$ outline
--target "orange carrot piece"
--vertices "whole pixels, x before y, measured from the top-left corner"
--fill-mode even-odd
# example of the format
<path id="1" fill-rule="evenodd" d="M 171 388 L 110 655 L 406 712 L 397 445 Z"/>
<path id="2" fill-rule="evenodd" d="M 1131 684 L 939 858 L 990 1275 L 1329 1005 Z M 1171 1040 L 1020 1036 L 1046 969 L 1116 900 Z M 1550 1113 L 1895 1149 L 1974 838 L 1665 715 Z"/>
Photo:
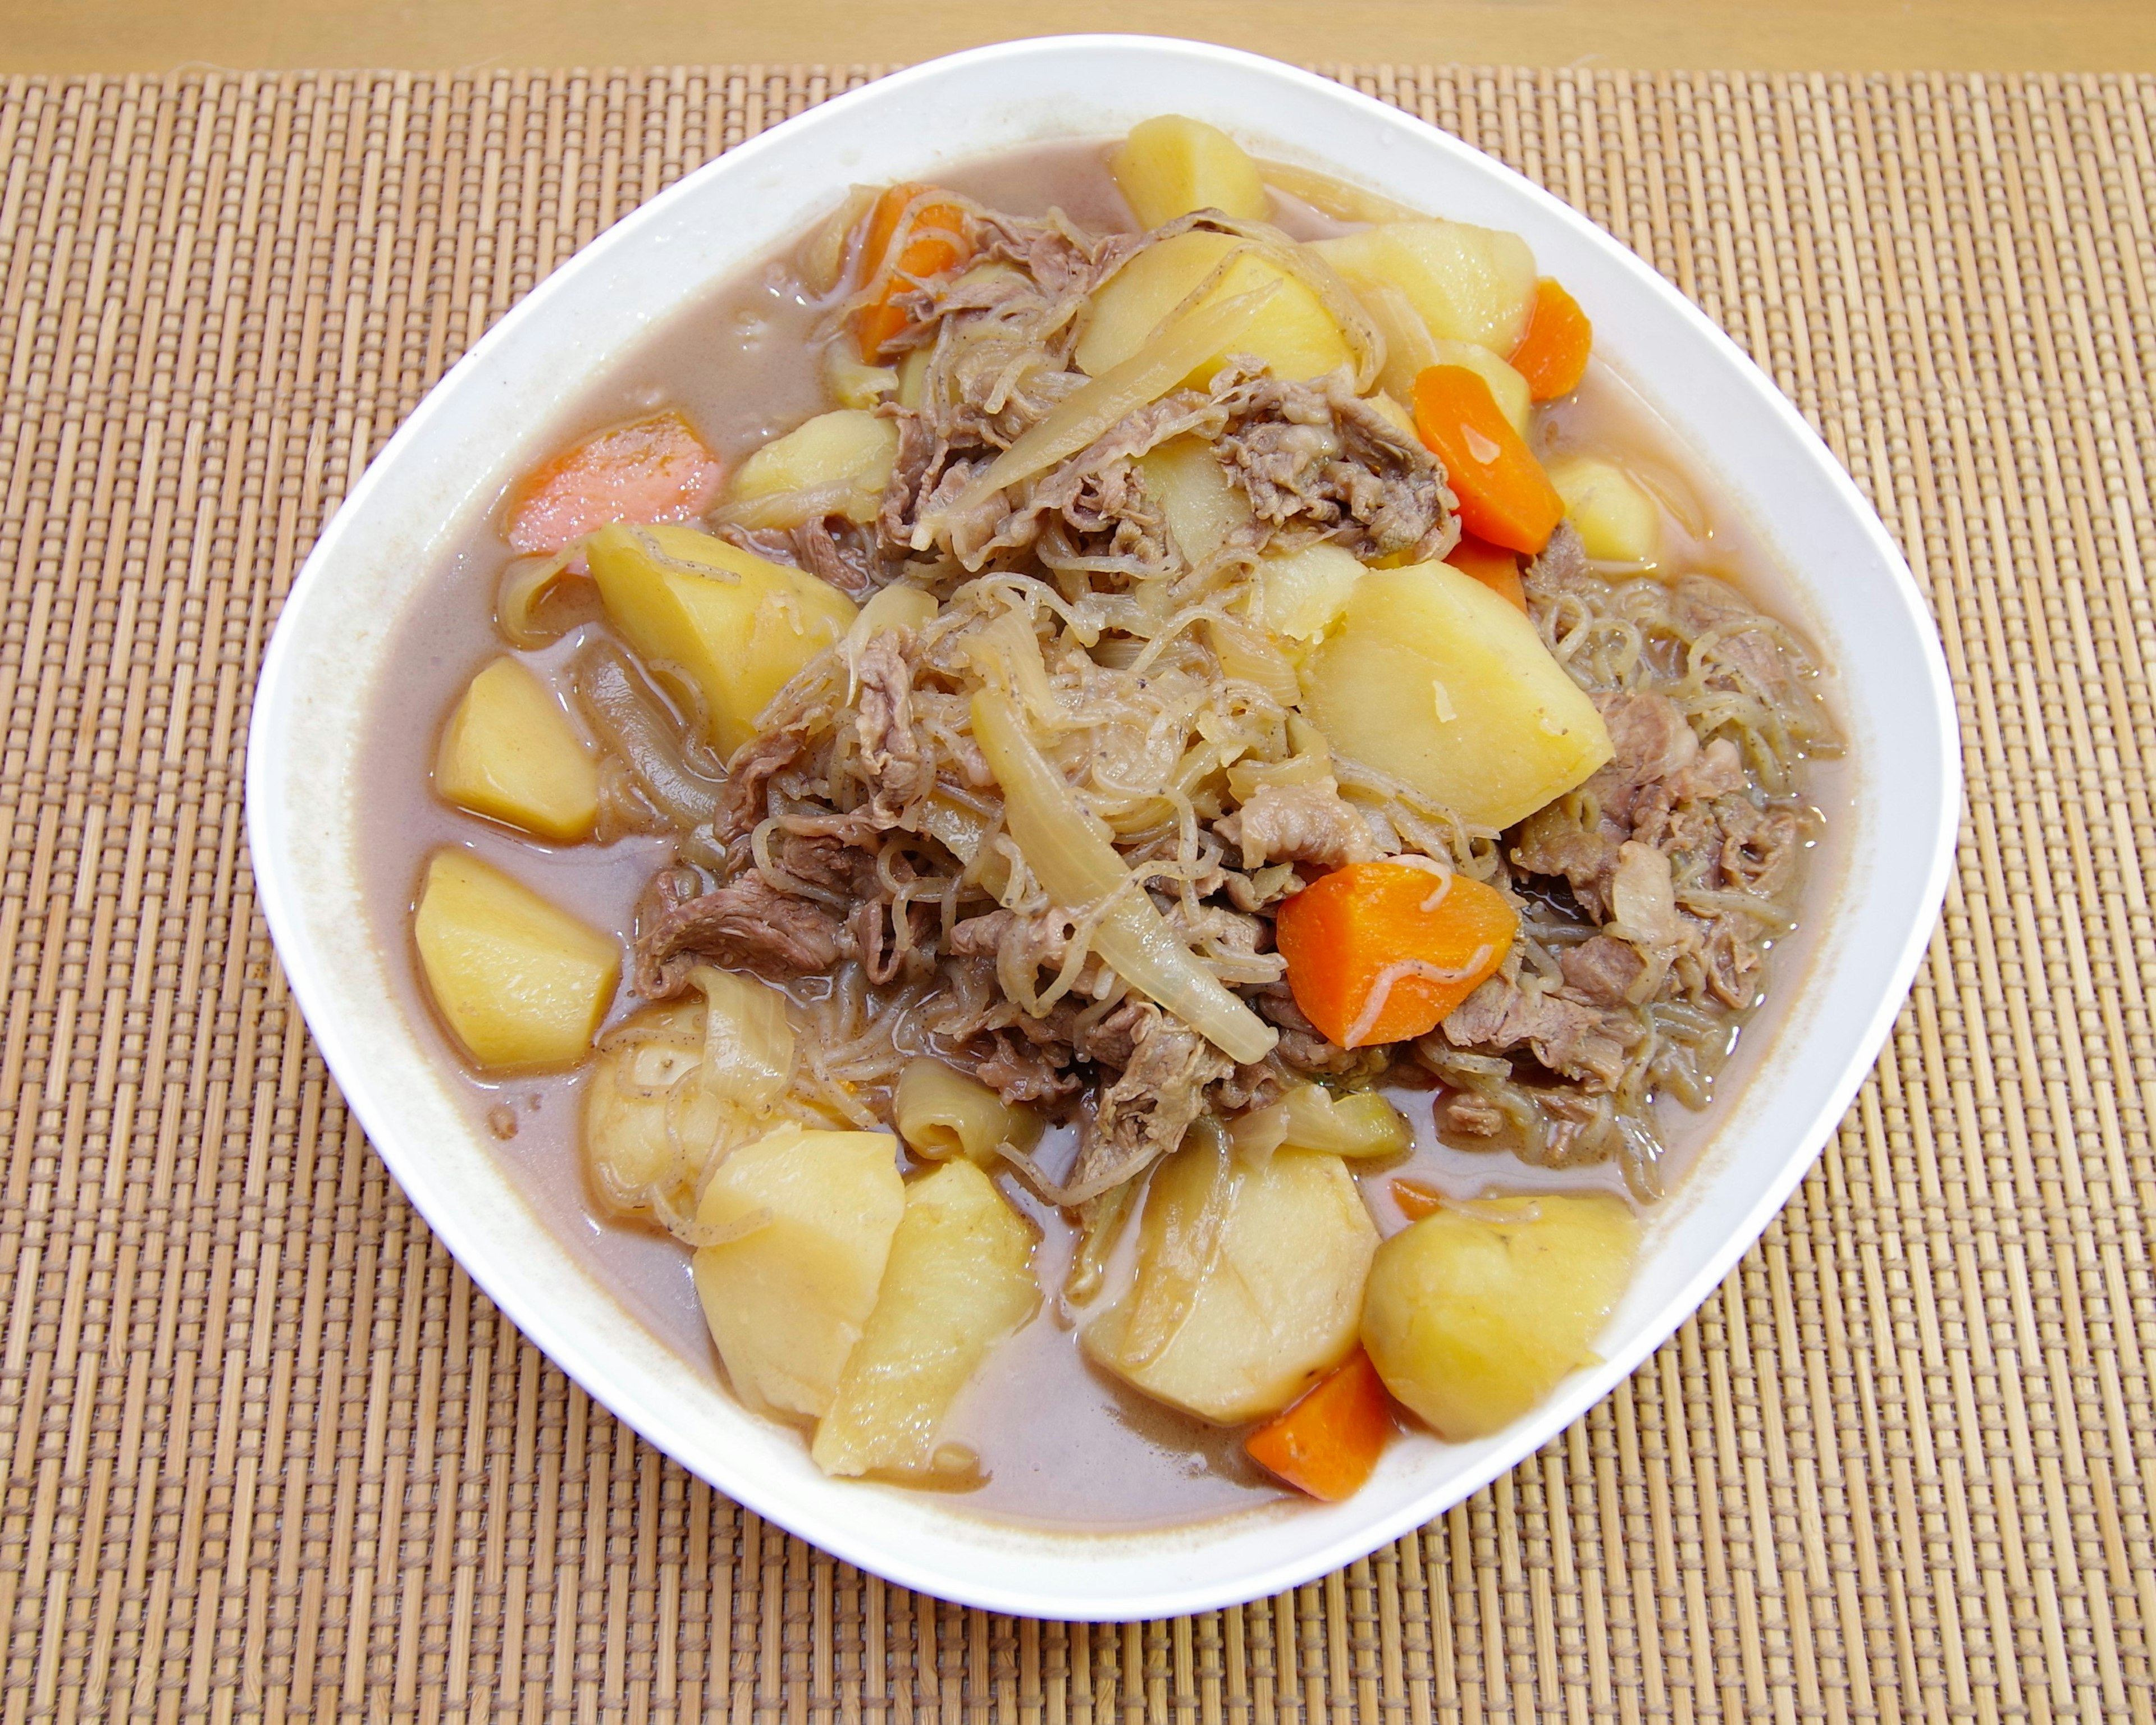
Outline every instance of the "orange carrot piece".
<path id="1" fill-rule="evenodd" d="M 1525 614 L 1527 608 L 1517 552 L 1464 533 L 1460 542 L 1445 558 L 1445 562 L 1476 579 Z"/>
<path id="2" fill-rule="evenodd" d="M 1447 877 L 1397 860 L 1347 865 L 1322 876 L 1279 906 L 1275 936 L 1296 1003 L 1313 1024 L 1337 1046 L 1353 1048 L 1407 1040 L 1430 1031 L 1498 968 L 1517 935 L 1518 916 L 1500 892 L 1484 883 L 1456 874 Z"/>
<path id="3" fill-rule="evenodd" d="M 1548 400 L 1570 393 L 1582 380 L 1591 348 L 1593 326 L 1576 301 L 1554 279 L 1543 278 L 1537 282 L 1529 326 L 1508 362 L 1527 381 L 1533 400 Z"/>
<path id="4" fill-rule="evenodd" d="M 963 211 L 955 205 L 927 202 L 915 210 L 911 234 L 892 268 L 887 254 L 908 208 L 927 188 L 911 184 L 890 187 L 880 197 L 871 213 L 863 242 L 863 280 L 878 285 L 878 294 L 857 314 L 856 331 L 864 362 L 878 363 L 888 342 L 906 328 L 908 320 L 891 301 L 910 284 L 947 272 L 965 258 Z"/>
<path id="5" fill-rule="evenodd" d="M 721 463 L 678 413 L 666 412 L 603 429 L 557 454 L 526 479 L 510 505 L 505 536 L 519 553 L 552 552 L 604 525 L 618 522 L 651 523 L 690 520 L 701 514 L 717 496 L 725 474 Z"/>
<path id="6" fill-rule="evenodd" d="M 1528 555 L 1540 552 L 1564 514 L 1564 504 L 1532 453 L 1499 409 L 1484 378 L 1468 367 L 1439 365 L 1422 371 L 1414 386 L 1415 424 L 1421 439 L 1444 466 L 1465 530 L 1487 542 Z"/>
<path id="7" fill-rule="evenodd" d="M 1257 1428 L 1245 1440 L 1246 1452 L 1277 1477 L 1322 1502 L 1339 1502 L 1354 1494 L 1370 1477 L 1394 1428 L 1388 1393 L 1366 1353 L 1358 1346 L 1353 1356 L 1286 1410 Z"/>
<path id="8" fill-rule="evenodd" d="M 1441 1209 L 1444 1203 L 1443 1194 L 1436 1189 L 1423 1182 L 1405 1178 L 1396 1178 L 1392 1183 L 1392 1193 L 1395 1204 L 1410 1223 L 1419 1220 Z"/>

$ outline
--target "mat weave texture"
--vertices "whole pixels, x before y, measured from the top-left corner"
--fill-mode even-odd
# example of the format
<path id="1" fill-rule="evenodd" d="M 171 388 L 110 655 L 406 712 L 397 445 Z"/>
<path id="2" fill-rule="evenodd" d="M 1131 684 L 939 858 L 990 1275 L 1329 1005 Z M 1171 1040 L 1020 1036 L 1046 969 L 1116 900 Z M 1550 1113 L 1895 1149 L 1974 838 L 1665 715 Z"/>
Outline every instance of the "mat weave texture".
<path id="1" fill-rule="evenodd" d="M 544 1361 L 465 1279 L 401 1197 L 349 1117 L 292 1006 L 253 898 L 239 800 L 250 685 L 281 598 L 328 510 L 443 368 L 574 248 L 698 162 L 869 74 L 767 71 L 462 78 L 199 75 L 7 85 L 0 259 L 4 874 L 0 1230 L 0 1620 L 8 1637 L 0 1719 L 56 1717 L 1074 1722 L 2025 1717 L 2148 1719 L 2156 1584 L 2148 1142 L 2150 686 L 2156 80 L 1478 74 L 1397 68 L 1353 80 L 1524 169 L 1630 244 L 1732 332 L 1820 429 L 1896 531 L 1935 608 L 1959 693 L 1968 813 L 1943 922 L 1888 1050 L 1815 1171 L 1738 1271 L 1625 1387 L 1530 1462 L 1426 1529 L 1317 1584 L 1236 1611 L 1096 1629 L 976 1614 L 886 1586 L 747 1515 L 640 1442 Z"/>

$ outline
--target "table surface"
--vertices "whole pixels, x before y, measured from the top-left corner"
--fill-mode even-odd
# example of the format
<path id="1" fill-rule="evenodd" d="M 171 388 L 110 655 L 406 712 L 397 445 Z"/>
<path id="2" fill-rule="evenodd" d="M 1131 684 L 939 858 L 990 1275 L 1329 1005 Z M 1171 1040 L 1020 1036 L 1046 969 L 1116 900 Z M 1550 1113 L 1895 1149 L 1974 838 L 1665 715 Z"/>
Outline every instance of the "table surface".
<path id="1" fill-rule="evenodd" d="M 230 0 L 0 0 L 0 72 L 153 72 L 188 64 L 263 68 L 356 66 L 428 69 L 545 66 L 821 63 L 839 42 L 855 63 L 911 62 L 978 44 L 1078 28 L 1179 34 L 1232 44 L 1296 62 L 1513 64 L 1782 70 L 2156 71 L 2156 6 L 2148 0 L 1330 0 L 1322 8 L 1297 0 L 1096 0 L 1082 12 L 1029 0 L 800 0 L 780 8 L 734 0 L 639 0 L 633 6 L 556 0 L 284 0 L 275 6 Z"/>

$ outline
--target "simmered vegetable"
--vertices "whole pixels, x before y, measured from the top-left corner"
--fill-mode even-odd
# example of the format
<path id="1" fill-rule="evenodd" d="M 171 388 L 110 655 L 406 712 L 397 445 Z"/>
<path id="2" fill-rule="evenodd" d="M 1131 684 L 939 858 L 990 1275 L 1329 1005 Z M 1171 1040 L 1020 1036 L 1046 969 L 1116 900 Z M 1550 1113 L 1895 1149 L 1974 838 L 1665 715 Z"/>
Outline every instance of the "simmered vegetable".
<path id="1" fill-rule="evenodd" d="M 1298 1008 L 1334 1043 L 1348 1049 L 1413 1039 L 1430 1031 L 1499 967 L 1518 929 L 1518 916 L 1502 895 L 1486 884 L 1466 876 L 1390 860 L 1351 864 L 1328 873 L 1281 905 L 1276 932 Z"/>
<path id="2" fill-rule="evenodd" d="M 504 656 L 475 675 L 444 730 L 436 760 L 435 786 L 445 798 L 463 808 L 557 842 L 572 843 L 590 835 L 598 814 L 599 780 L 596 762 L 550 690 L 518 660 Z"/>
<path id="3" fill-rule="evenodd" d="M 1400 1154 L 1412 1147 L 1412 1134 L 1399 1111 L 1382 1096 L 1368 1091 L 1336 1095 L 1316 1082 L 1291 1083 L 1279 1101 L 1236 1117 L 1228 1127 L 1236 1153 L 1246 1158 L 1261 1158 L 1282 1146 L 1330 1153 L 1352 1158 L 1375 1158 Z"/>
<path id="4" fill-rule="evenodd" d="M 1090 376 L 1099 377 L 1132 355 L 1188 301 L 1192 308 L 1219 305 L 1261 288 L 1272 294 L 1249 327 L 1198 361 L 1183 381 L 1201 388 L 1231 353 L 1248 353 L 1265 361 L 1275 377 L 1296 379 L 1319 377 L 1354 358 L 1337 323 L 1313 290 L 1286 273 L 1279 264 L 1238 236 L 1195 229 L 1160 242 L 1134 258 L 1096 293 L 1091 321 L 1075 351 L 1076 363 Z"/>
<path id="5" fill-rule="evenodd" d="M 429 860 L 413 928 L 429 992 L 452 1032 L 475 1061 L 489 1068 L 531 1068 L 566 1064 L 584 1055 L 613 994 L 619 972 L 619 943 L 564 912 L 513 878 L 462 850 L 443 850 Z"/>
<path id="6" fill-rule="evenodd" d="M 899 1133 L 913 1153 L 933 1162 L 963 1158 L 985 1169 L 994 1167 L 1000 1147 L 1009 1144 L 1028 1149 L 1040 1133 L 1040 1117 L 1024 1105 L 1006 1104 L 994 1091 L 933 1057 L 921 1056 L 910 1060 L 901 1076 L 892 1106 Z"/>
<path id="7" fill-rule="evenodd" d="M 857 315 L 856 326 L 862 360 L 873 366 L 883 359 L 886 346 L 906 327 L 906 316 L 892 301 L 909 286 L 955 270 L 968 255 L 963 211 L 956 204 L 935 200 L 922 186 L 901 185 L 890 187 L 879 198 L 871 213 L 864 240 L 862 269 L 871 296 Z M 906 234 L 895 259 L 890 254 L 902 228 Z"/>
<path id="8" fill-rule="evenodd" d="M 973 1458 L 937 1445 L 938 1431 L 954 1399 L 993 1347 L 1034 1316 L 1040 1296 L 1030 1266 L 1034 1235 L 974 1164 L 960 1158 L 910 1182 L 873 1310 L 844 1366 L 832 1405 L 817 1429 L 811 1454 L 819 1466 L 832 1475 L 962 1478 L 973 1470 Z"/>
<path id="9" fill-rule="evenodd" d="M 1656 502 L 1625 470 L 1607 459 L 1574 454 L 1553 462 L 1548 476 L 1564 501 L 1567 515 L 1580 535 L 1583 547 L 1589 557 L 1619 562 L 1648 564 L 1653 562 L 1661 551 L 1661 513 Z"/>
<path id="10" fill-rule="evenodd" d="M 788 1123 L 728 1156 L 706 1186 L 696 1215 L 697 1227 L 711 1240 L 694 1255 L 695 1281 L 706 1319 L 737 1394 L 754 1406 L 819 1419 L 831 1408 L 844 1366 L 870 1318 L 906 1198 L 895 1161 L 896 1140 L 888 1133 L 811 1131 Z"/>
<path id="11" fill-rule="evenodd" d="M 1563 502 L 1534 455 L 1497 405 L 1480 372 L 1443 363 L 1423 372 L 1415 381 L 1414 423 L 1424 444 L 1439 458 L 1457 501 L 1463 529 L 1495 544 L 1531 555 L 1542 551 L 1564 513 Z"/>
<path id="12" fill-rule="evenodd" d="M 679 1185 L 687 1173 L 685 1151 L 690 1145 L 715 1142 L 720 1129 L 720 1104 L 699 1082 L 705 1052 L 705 1004 L 700 998 L 686 998 L 648 1006 L 607 1033 L 583 1089 L 583 1142 L 587 1169 L 598 1194 L 608 1208 L 624 1214 L 649 1211 L 655 1192 Z"/>
<path id="13" fill-rule="evenodd" d="M 1188 213 L 1211 208 L 1233 217 L 1262 220 L 1270 213 L 1270 202 L 1255 163 L 1226 133 L 1204 122 L 1179 116 L 1164 116 L 1138 123 L 1110 158 L 1110 170 L 1142 228 L 1152 228 Z"/>
<path id="14" fill-rule="evenodd" d="M 1419 314 L 1431 336 L 1473 342 L 1502 357 L 1514 352 L 1528 326 L 1536 280 L 1532 251 L 1517 235 L 1448 220 L 1423 219 L 1383 223 L 1347 235 L 1317 242 L 1312 248 L 1349 280 L 1389 284 L 1400 290 Z"/>
<path id="15" fill-rule="evenodd" d="M 1306 712 L 1337 753 L 1392 775 L 1469 821 L 1498 830 L 1509 826 L 1581 783 L 1611 756 L 1609 733 L 1593 703 L 1551 656 L 1528 619 L 1486 588 L 1446 565 L 1426 565 L 1406 569 L 1368 571 L 1356 585 L 1339 627 L 1313 655 L 1305 671 Z"/>
<path id="16" fill-rule="evenodd" d="M 1393 1414 L 1384 1387 L 1366 1353 L 1358 1348 L 1348 1361 L 1321 1381 L 1291 1408 L 1259 1427 L 1245 1441 L 1246 1452 L 1281 1480 L 1322 1502 L 1340 1502 L 1358 1491 L 1374 1470 L 1393 1430 Z"/>
<path id="17" fill-rule="evenodd" d="M 1448 1440 L 1462 1441 L 1495 1432 L 1543 1400 L 1565 1375 L 1589 1359 L 1589 1347 L 1625 1287 L 1637 1250 L 1639 1226 L 1629 1207 L 1613 1195 L 1593 1194 L 1493 1199 L 1441 1208 L 1383 1243 L 1371 1269 L 1363 1319 L 1363 1340 L 1388 1389 Z"/>
<path id="18" fill-rule="evenodd" d="M 1337 623 L 1364 571 L 1362 562 L 1337 545 L 1320 542 L 1291 553 L 1265 557 L 1257 567 L 1250 606 L 1250 621 L 1272 635 L 1308 645 L 1319 640 Z"/>
<path id="19" fill-rule="evenodd" d="M 1282 1148 L 1258 1167 L 1233 1156 L 1218 1133 L 1194 1132 L 1183 1148 L 1158 1166 L 1144 1198 L 1133 1285 L 1081 1332 L 1086 1355 L 1147 1394 L 1206 1420 L 1229 1425 L 1268 1414 L 1291 1403 L 1317 1376 L 1340 1363 L 1353 1344 L 1365 1276 L 1377 1243 L 1376 1231 L 1346 1164 L 1337 1156 Z"/>
<path id="20" fill-rule="evenodd" d="M 747 527 L 793 527 L 809 520 L 842 516 L 860 523 L 874 520 L 897 452 L 898 434 L 895 422 L 867 411 L 849 408 L 818 415 L 757 450 L 736 470 L 725 518 Z"/>
<path id="21" fill-rule="evenodd" d="M 1566 395 L 1577 387 L 1584 375 L 1592 346 L 1591 324 L 1572 296 L 1554 280 L 1545 277 L 1537 281 L 1528 327 L 1510 357 L 1512 367 L 1527 382 L 1537 402 Z"/>
<path id="22" fill-rule="evenodd" d="M 1157 502 L 1183 554 L 1194 564 L 1213 556 L 1253 516 L 1245 493 L 1230 482 L 1211 445 L 1199 439 L 1185 437 L 1173 439 L 1147 452 L 1137 463 L 1147 494 Z"/>
<path id="23" fill-rule="evenodd" d="M 615 526 L 593 535 L 587 552 L 610 620 L 648 662 L 678 666 L 692 679 L 705 703 L 711 743 L 729 756 L 754 734 L 754 721 L 777 691 L 815 655 L 844 635 L 856 617 L 854 603 L 835 588 L 799 570 L 770 562 L 713 536 L 685 527 Z"/>
<path id="24" fill-rule="evenodd" d="M 1447 564 L 1476 580 L 1524 614 L 1528 610 L 1517 553 L 1465 534 L 1445 559 Z"/>
<path id="25" fill-rule="evenodd" d="M 716 496 L 724 476 L 720 463 L 678 413 L 666 412 L 603 430 L 565 450 L 534 473 L 519 490 L 510 506 L 506 537 L 521 552 L 552 552 L 608 523 L 623 521 L 664 522 L 691 520 Z"/>

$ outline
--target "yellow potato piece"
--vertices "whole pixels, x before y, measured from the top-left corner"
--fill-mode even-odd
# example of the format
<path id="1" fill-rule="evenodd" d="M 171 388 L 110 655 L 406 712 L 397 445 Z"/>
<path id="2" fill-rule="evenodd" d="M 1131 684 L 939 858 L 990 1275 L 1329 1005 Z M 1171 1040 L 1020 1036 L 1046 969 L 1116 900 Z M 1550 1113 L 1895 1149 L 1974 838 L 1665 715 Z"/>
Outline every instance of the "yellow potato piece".
<path id="1" fill-rule="evenodd" d="M 1471 824 L 1507 829 L 1584 781 L 1612 755 L 1608 732 L 1591 701 L 1548 652 L 1528 619 L 1481 583 L 1441 562 L 1365 572 L 1349 598 L 1337 630 L 1312 654 L 1303 675 L 1304 711 L 1337 753 L 1398 778 Z"/>
<path id="2" fill-rule="evenodd" d="M 766 561 L 712 536 L 684 526 L 611 526 L 602 528 L 587 542 L 587 555 L 609 619 L 646 661 L 670 661 L 694 680 L 707 707 L 711 742 L 729 757 L 754 735 L 756 719 L 778 690 L 819 653 L 844 635 L 856 615 L 854 603 L 834 587 L 803 572 Z"/>
<path id="3" fill-rule="evenodd" d="M 754 452 L 737 470 L 729 492 L 737 502 L 799 493 L 817 493 L 818 516 L 839 514 L 860 523 L 874 520 L 897 454 L 899 434 L 896 421 L 863 409 L 850 408 L 818 415 Z"/>
<path id="4" fill-rule="evenodd" d="M 1615 1196 L 1597 1194 L 1506 1198 L 1441 1209 L 1383 1243 L 1370 1271 L 1362 1327 L 1363 1344 L 1389 1389 L 1447 1440 L 1464 1440 L 1497 1431 L 1544 1399 L 1563 1378 L 1590 1358 L 1589 1347 L 1626 1286 L 1638 1249 L 1639 1225 L 1631 1211 Z"/>
<path id="5" fill-rule="evenodd" d="M 1250 604 L 1250 620 L 1272 635 L 1308 644 L 1322 639 L 1340 619 L 1365 572 L 1363 563 L 1338 545 L 1320 542 L 1291 553 L 1265 557 L 1257 565 Z"/>
<path id="6" fill-rule="evenodd" d="M 446 799 L 461 808 L 558 842 L 573 843 L 589 836 L 597 819 L 599 780 L 598 765 L 548 687 L 514 658 L 502 657 L 476 674 L 444 729 L 435 763 L 435 787 Z"/>
<path id="7" fill-rule="evenodd" d="M 1214 305 L 1272 284 L 1279 285 L 1251 323 L 1222 350 L 1201 362 L 1183 381 L 1202 388 L 1231 352 L 1250 354 L 1263 362 L 1276 378 L 1298 380 L 1318 377 L 1353 360 L 1344 336 L 1315 293 L 1283 273 L 1233 235 L 1194 230 L 1168 239 L 1138 254 L 1094 295 L 1091 319 L 1074 353 L 1077 363 L 1089 376 L 1098 377 L 1137 352 L 1157 329 L 1234 252 L 1245 248 L 1190 309 Z"/>
<path id="8" fill-rule="evenodd" d="M 1495 403 L 1513 429 L 1526 436 L 1532 403 L 1531 388 L 1526 378 L 1507 362 L 1488 348 L 1470 341 L 1443 339 L 1434 341 L 1435 364 L 1461 367 L 1476 372 L 1489 386 Z"/>
<path id="9" fill-rule="evenodd" d="M 613 995 L 619 973 L 619 942 L 566 913 L 515 879 L 465 851 L 449 849 L 436 852 L 429 864 L 414 922 L 414 935 L 429 990 L 454 1036 L 475 1061 L 489 1068 L 526 1068 L 563 1065 L 584 1055 Z"/>
<path id="10" fill-rule="evenodd" d="M 1661 511 L 1654 498 L 1620 466 L 1604 459 L 1573 454 L 1549 463 L 1546 470 L 1590 557 L 1613 562 L 1651 564 L 1659 556 L 1661 546 Z"/>
<path id="11" fill-rule="evenodd" d="M 814 1435 L 811 1456 L 826 1473 L 918 1478 L 952 1472 L 948 1455 L 939 1460 L 938 1431 L 954 1400 L 992 1349 L 1035 1314 L 1040 1293 L 1030 1265 L 1034 1235 L 975 1163 L 960 1158 L 911 1183 L 873 1310 L 839 1378 L 834 1401 Z"/>
<path id="12" fill-rule="evenodd" d="M 719 1127 L 717 1100 L 704 1096 L 700 1082 L 706 1045 L 706 1007 L 702 999 L 693 995 L 645 1008 L 609 1032 L 583 1086 L 583 1142 L 587 1173 L 603 1204 L 620 1214 L 648 1211 L 655 1195 L 671 1188 L 688 1170 L 677 1167 L 676 1136 L 685 1141 L 715 1138 Z"/>
<path id="13" fill-rule="evenodd" d="M 1212 444 L 1199 438 L 1178 437 L 1146 453 L 1137 463 L 1147 495 L 1160 508 L 1177 546 L 1194 567 L 1219 552 L 1237 530 L 1254 518 L 1245 493 L 1229 478 Z"/>
<path id="14" fill-rule="evenodd" d="M 1391 285 L 1406 296 L 1435 338 L 1472 342 L 1507 357 L 1525 333 L 1532 312 L 1536 280 L 1534 259 L 1525 241 L 1512 234 L 1443 219 L 1419 219 L 1380 223 L 1355 233 L 1313 243 L 1313 249 L 1350 280 Z"/>
<path id="15" fill-rule="evenodd" d="M 788 1124 L 732 1153 L 711 1176 L 700 1199 L 696 1221 L 721 1239 L 696 1252 L 692 1273 L 706 1321 L 737 1394 L 756 1409 L 820 1419 L 831 1407 L 842 1371 L 870 1315 L 906 1199 L 891 1134 L 807 1130 Z"/>
<path id="16" fill-rule="evenodd" d="M 1271 204 L 1255 162 L 1229 136 L 1210 124 L 1179 116 L 1163 116 L 1139 123 L 1110 158 L 1109 168 L 1142 228 L 1149 230 L 1185 213 L 1209 208 L 1237 218 L 1261 220 L 1269 216 Z"/>
<path id="17" fill-rule="evenodd" d="M 1086 1354 L 1147 1395 L 1209 1421 L 1234 1425 L 1276 1411 L 1296 1399 L 1315 1378 L 1343 1360 L 1354 1344 L 1366 1274 L 1377 1244 L 1377 1233 L 1347 1164 L 1337 1155 L 1281 1148 L 1258 1167 L 1235 1160 L 1219 1142 L 1197 1133 L 1152 1175 L 1140 1222 L 1135 1281 L 1122 1296 L 1081 1333 Z"/>

